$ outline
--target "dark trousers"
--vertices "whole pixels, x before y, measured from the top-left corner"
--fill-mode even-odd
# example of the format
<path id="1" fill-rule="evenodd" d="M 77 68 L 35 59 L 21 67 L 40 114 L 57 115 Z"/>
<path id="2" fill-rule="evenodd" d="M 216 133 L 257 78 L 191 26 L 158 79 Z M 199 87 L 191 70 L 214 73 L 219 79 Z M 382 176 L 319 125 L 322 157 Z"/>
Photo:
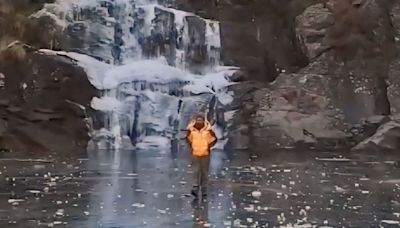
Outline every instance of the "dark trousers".
<path id="1" fill-rule="evenodd" d="M 194 187 L 193 185 L 194 190 L 202 190 L 203 194 L 207 192 L 208 177 L 210 158 L 210 156 L 204 156 L 200 157 L 194 156 L 192 158 L 192 165 L 194 176 Z"/>

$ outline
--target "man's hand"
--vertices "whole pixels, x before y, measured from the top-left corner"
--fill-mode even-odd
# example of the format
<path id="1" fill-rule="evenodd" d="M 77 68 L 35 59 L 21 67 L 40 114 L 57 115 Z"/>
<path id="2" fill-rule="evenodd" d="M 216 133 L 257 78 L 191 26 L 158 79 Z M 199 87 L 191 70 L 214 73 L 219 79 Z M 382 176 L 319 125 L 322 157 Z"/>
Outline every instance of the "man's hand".
<path id="1" fill-rule="evenodd" d="M 211 136 L 215 139 L 209 144 L 209 148 L 211 151 L 211 149 L 217 142 L 218 141 L 214 131 L 210 130 L 210 132 Z"/>

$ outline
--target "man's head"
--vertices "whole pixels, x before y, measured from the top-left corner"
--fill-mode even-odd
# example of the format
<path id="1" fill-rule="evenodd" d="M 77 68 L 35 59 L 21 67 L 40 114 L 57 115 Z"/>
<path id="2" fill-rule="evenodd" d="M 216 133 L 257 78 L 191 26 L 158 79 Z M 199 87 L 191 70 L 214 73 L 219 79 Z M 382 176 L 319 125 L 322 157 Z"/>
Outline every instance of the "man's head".
<path id="1" fill-rule="evenodd" d="M 205 125 L 205 119 L 203 115 L 196 115 L 194 119 L 195 119 L 195 122 L 194 127 L 198 129 L 202 129 Z"/>

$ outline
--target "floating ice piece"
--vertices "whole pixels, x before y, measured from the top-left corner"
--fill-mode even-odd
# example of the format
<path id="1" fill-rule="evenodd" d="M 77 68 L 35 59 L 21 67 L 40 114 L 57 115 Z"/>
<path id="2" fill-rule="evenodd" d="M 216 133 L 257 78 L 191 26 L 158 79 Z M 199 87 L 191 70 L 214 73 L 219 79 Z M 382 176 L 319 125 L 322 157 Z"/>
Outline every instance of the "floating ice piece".
<path id="1" fill-rule="evenodd" d="M 392 220 L 382 220 L 381 223 L 383 223 L 391 225 L 399 225 L 400 223 L 400 221 Z"/>
<path id="2" fill-rule="evenodd" d="M 343 158 L 314 158 L 319 161 L 332 162 L 347 162 L 351 161 L 351 159 Z"/>
<path id="3" fill-rule="evenodd" d="M 307 214 L 306 210 L 302 209 L 299 211 L 299 215 L 302 216 L 306 216 Z"/>
<path id="4" fill-rule="evenodd" d="M 140 208 L 144 208 L 146 206 L 144 204 L 136 203 L 131 205 L 133 206 L 132 207 Z"/>
<path id="5" fill-rule="evenodd" d="M 335 191 L 338 192 L 344 192 L 347 191 L 343 188 L 339 186 L 335 186 L 337 185 L 333 186 L 335 187 Z"/>
<path id="6" fill-rule="evenodd" d="M 9 203 L 11 204 L 17 202 L 22 202 L 25 200 L 21 199 L 9 199 L 8 202 Z"/>
<path id="7" fill-rule="evenodd" d="M 254 197 L 257 198 L 261 197 L 261 192 L 259 191 L 254 191 L 250 194 Z"/>
<path id="8" fill-rule="evenodd" d="M 157 211 L 161 214 L 165 214 L 166 212 L 166 210 L 164 210 L 158 209 Z"/>
<path id="9" fill-rule="evenodd" d="M 64 216 L 64 209 L 58 209 L 55 214 L 58 216 Z"/>
<path id="10" fill-rule="evenodd" d="M 284 225 L 280 226 L 280 228 L 313 228 L 316 227 L 311 224 L 292 224 L 291 223 Z"/>
<path id="11" fill-rule="evenodd" d="M 252 204 L 250 205 L 249 206 L 244 208 L 244 210 L 248 211 L 249 212 L 253 212 L 255 209 L 254 205 Z"/>
<path id="12" fill-rule="evenodd" d="M 235 221 L 234 219 L 233 226 L 236 227 L 241 227 L 242 226 L 241 221 L 240 219 L 236 219 Z"/>

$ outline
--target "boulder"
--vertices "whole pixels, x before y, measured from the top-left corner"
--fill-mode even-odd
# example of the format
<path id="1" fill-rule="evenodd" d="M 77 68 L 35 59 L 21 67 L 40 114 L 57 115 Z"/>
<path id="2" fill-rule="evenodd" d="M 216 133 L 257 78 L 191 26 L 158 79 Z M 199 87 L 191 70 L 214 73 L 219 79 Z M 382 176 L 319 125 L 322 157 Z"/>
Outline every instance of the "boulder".
<path id="1" fill-rule="evenodd" d="M 6 59 L 0 62 L 0 71 L 4 77 L 4 84 L 0 89 L 0 95 L 2 99 L 0 103 L 0 148 L 15 151 L 42 152 L 46 151 L 67 152 L 81 151 L 85 150 L 89 137 L 89 128 L 84 118 L 90 118 L 90 101 L 98 92 L 90 83 L 85 72 L 69 58 L 60 56 L 44 54 L 32 48 L 26 48 L 24 44 L 15 41 L 9 48 L 14 49 L 21 49 L 25 51 L 24 61 L 17 61 Z M 88 109 L 79 113 L 75 110 L 79 107 Z"/>
<path id="2" fill-rule="evenodd" d="M 254 95 L 255 101 L 258 105 L 255 113 L 252 117 L 251 124 L 254 135 L 258 138 L 265 138 L 267 143 L 276 147 L 282 147 L 293 146 L 297 143 L 302 142 L 315 144 L 322 141 L 333 141 L 344 140 L 352 136 L 345 132 L 345 127 L 340 120 L 343 120 L 343 114 L 339 109 L 335 108 L 336 102 L 334 94 L 328 89 L 332 87 L 338 82 L 331 78 L 318 75 L 306 74 L 308 75 L 296 74 L 281 74 L 270 88 L 260 90 L 256 91 Z"/>
<path id="3" fill-rule="evenodd" d="M 324 41 L 327 30 L 329 28 L 333 25 L 334 21 L 333 14 L 326 4 L 321 3 L 309 7 L 300 15 L 296 19 L 296 34 L 303 52 L 304 52 L 310 61 L 314 59 L 324 52 L 327 47 Z"/>
<path id="4" fill-rule="evenodd" d="M 395 150 L 399 148 L 400 146 L 400 122 L 398 121 L 391 121 L 384 124 L 379 127 L 374 135 L 368 138 L 361 142 L 355 147 L 354 146 L 353 150 L 372 150 L 370 149 L 379 150 Z"/>

